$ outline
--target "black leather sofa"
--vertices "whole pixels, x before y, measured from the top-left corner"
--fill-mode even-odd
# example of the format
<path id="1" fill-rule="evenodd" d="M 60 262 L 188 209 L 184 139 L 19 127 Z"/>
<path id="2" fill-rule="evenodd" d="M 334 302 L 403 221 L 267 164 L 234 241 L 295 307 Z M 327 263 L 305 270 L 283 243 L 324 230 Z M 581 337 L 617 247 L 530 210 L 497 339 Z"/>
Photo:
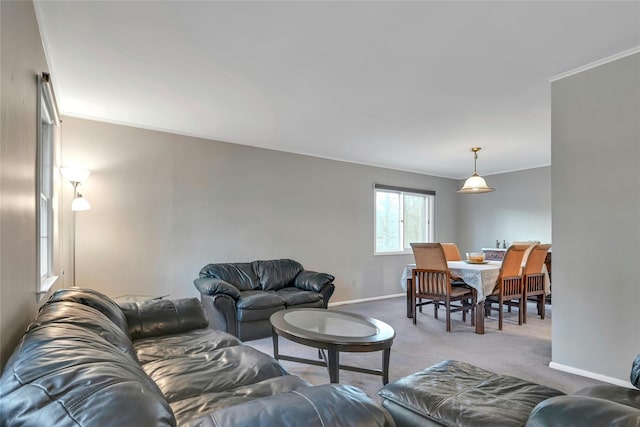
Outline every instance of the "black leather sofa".
<path id="1" fill-rule="evenodd" d="M 640 427 L 640 390 L 610 385 L 602 385 L 586 388 L 572 395 L 567 395 L 555 389 L 513 377 L 494 373 L 467 363 L 449 360 L 441 362 L 424 370 L 400 379 L 383 387 L 378 394 L 383 398 L 382 404 L 391 414 L 398 427 L 450 426 L 489 427 L 497 426 L 558 427 L 609 426 L 616 427 Z M 640 389 L 640 354 L 632 364 L 631 383 Z"/>
<path id="2" fill-rule="evenodd" d="M 333 275 L 306 270 L 299 262 L 288 259 L 255 261 L 247 263 L 231 263 L 209 264 L 201 269 L 199 276 L 193 283 L 201 294 L 201 301 L 208 315 L 211 328 L 226 331 L 244 341 L 270 336 L 272 330 L 269 318 L 273 313 L 288 308 L 326 308 L 335 288 Z"/>
<path id="3" fill-rule="evenodd" d="M 352 386 L 333 384 L 313 386 L 302 379 L 291 375 L 273 358 L 241 343 L 235 336 L 209 329 L 205 312 L 197 299 L 159 300 L 141 304 L 129 303 L 121 307 L 103 295 L 93 290 L 72 288 L 56 292 L 43 306 L 4 368 L 0 381 L 0 426 L 113 427 L 192 426 L 208 427 L 235 426 L 394 426 L 387 412 L 360 390 Z"/>

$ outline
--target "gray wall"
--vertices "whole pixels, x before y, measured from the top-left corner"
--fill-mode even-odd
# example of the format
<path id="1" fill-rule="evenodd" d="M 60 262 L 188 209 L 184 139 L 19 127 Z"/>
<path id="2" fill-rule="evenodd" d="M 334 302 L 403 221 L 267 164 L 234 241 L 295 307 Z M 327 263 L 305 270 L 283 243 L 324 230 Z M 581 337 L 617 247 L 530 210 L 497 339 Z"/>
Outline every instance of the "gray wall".
<path id="1" fill-rule="evenodd" d="M 36 294 L 37 280 L 36 225 L 36 172 L 37 74 L 48 70 L 32 2 L 9 2 L 1 1 L 0 6 L 0 60 L 1 64 L 0 81 L 1 103 L 0 136 L 0 368 L 4 365 L 25 329 L 35 315 L 38 305 Z M 56 242 L 54 253 L 54 261 L 57 271 L 62 271 L 62 262 Z M 62 286 L 63 278 L 55 286 Z"/>
<path id="2" fill-rule="evenodd" d="M 72 118 L 64 118 L 63 137 L 63 164 L 89 168 L 93 173 L 81 190 L 94 209 L 77 214 L 77 285 L 94 287 L 113 296 L 134 293 L 169 294 L 173 297 L 198 295 L 192 282 L 204 265 L 211 262 L 232 262 L 288 257 L 298 260 L 308 269 L 328 272 L 336 276 L 337 289 L 332 302 L 402 293 L 399 282 L 403 266 L 413 260 L 413 255 L 373 256 L 374 183 L 436 190 L 436 236 L 443 240 L 456 240 L 457 181 L 453 180 L 316 158 Z"/>
<path id="3" fill-rule="evenodd" d="M 552 83 L 552 199 L 554 275 L 552 361 L 556 363 L 620 379 L 628 379 L 631 362 L 640 350 L 640 313 L 638 309 L 640 298 L 640 127 L 640 55 L 636 54 Z"/>
<path id="4" fill-rule="evenodd" d="M 458 241 L 461 252 L 478 251 L 484 247 L 495 247 L 495 241 L 499 240 L 501 244 L 505 239 L 508 246 L 513 241 L 537 240 L 546 243 L 551 243 L 551 167 L 542 167 L 516 172 L 486 176 L 487 184 L 497 190 L 495 192 L 479 194 L 459 195 L 457 224 L 459 228 Z M 461 187 L 464 181 L 460 181 Z"/>

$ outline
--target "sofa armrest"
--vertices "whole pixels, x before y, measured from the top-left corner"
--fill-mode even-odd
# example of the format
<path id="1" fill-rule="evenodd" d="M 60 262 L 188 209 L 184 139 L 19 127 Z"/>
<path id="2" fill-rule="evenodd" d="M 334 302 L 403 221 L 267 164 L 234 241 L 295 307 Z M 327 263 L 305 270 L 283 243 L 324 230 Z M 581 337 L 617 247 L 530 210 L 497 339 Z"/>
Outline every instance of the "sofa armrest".
<path id="1" fill-rule="evenodd" d="M 200 418 L 199 417 L 183 425 L 189 427 L 250 426 L 282 427 L 303 425 L 307 427 L 340 426 L 381 427 L 391 427 L 395 425 L 389 414 L 362 391 L 352 386 L 335 384 L 327 384 L 315 386 L 299 388 L 294 391 L 254 400 L 220 409 Z"/>
<path id="2" fill-rule="evenodd" d="M 212 295 L 223 294 L 228 295 L 237 301 L 241 296 L 240 292 L 236 287 L 229 283 L 223 280 L 214 278 L 208 278 L 199 278 L 194 280 L 194 284 L 201 294 L 206 295 Z"/>
<path id="3" fill-rule="evenodd" d="M 303 270 L 295 277 L 294 286 L 300 289 L 311 291 L 319 292 L 327 285 L 332 283 L 335 278 L 329 274 L 311 271 L 307 270 Z"/>
<path id="4" fill-rule="evenodd" d="M 640 420 L 640 410 L 632 407 L 601 399 L 574 395 L 572 396 L 559 396 L 544 400 L 533 409 L 525 426 L 530 427 L 568 427 L 597 426 L 624 427 L 637 426 Z"/>
<path id="5" fill-rule="evenodd" d="M 224 331 L 238 337 L 237 322 L 236 301 L 231 297 L 225 294 L 207 295 L 202 293 L 201 298 L 201 302 L 205 309 L 209 322 L 209 328 L 211 329 Z"/>
<path id="6" fill-rule="evenodd" d="M 120 306 L 126 318 L 131 338 L 136 339 L 181 333 L 196 329 L 206 328 L 209 323 L 202 304 L 195 298 L 186 298 L 188 299 L 168 300 L 164 299 L 147 301 L 139 303 L 124 303 Z"/>

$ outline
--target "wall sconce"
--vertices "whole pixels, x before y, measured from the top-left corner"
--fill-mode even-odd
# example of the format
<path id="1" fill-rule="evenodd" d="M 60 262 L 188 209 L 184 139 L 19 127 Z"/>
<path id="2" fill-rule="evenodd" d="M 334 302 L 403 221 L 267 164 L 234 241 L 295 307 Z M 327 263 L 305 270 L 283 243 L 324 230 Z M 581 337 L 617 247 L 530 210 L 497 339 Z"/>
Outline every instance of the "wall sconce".
<path id="1" fill-rule="evenodd" d="M 78 190 L 78 186 L 88 178 L 90 174 L 90 171 L 82 169 L 61 168 L 61 175 L 72 184 L 74 188 L 74 198 L 71 205 L 71 211 L 82 211 L 91 209 L 90 203 L 82 195 Z"/>
<path id="2" fill-rule="evenodd" d="M 83 211 L 91 209 L 90 203 L 78 192 L 78 186 L 88 178 L 90 174 L 90 171 L 82 169 L 61 168 L 60 172 L 64 178 L 68 180 L 73 185 L 74 193 L 74 198 L 71 204 L 71 209 L 73 212 L 73 235 L 72 252 L 73 274 L 73 287 L 76 287 L 76 211 Z"/>

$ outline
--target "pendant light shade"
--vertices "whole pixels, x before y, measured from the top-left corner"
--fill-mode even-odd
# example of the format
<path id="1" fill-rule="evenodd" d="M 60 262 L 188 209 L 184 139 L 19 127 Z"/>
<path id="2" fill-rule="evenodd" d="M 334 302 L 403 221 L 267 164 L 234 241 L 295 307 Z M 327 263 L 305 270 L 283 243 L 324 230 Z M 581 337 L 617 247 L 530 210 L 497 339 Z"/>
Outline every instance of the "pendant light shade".
<path id="1" fill-rule="evenodd" d="M 477 158 L 478 158 L 477 152 L 481 150 L 481 147 L 474 147 L 470 150 L 474 153 L 474 172 L 465 182 L 462 188 L 457 191 L 458 193 L 467 194 L 474 194 L 492 192 L 496 190 L 488 186 L 484 178 L 483 178 L 477 174 L 476 167 Z"/>

